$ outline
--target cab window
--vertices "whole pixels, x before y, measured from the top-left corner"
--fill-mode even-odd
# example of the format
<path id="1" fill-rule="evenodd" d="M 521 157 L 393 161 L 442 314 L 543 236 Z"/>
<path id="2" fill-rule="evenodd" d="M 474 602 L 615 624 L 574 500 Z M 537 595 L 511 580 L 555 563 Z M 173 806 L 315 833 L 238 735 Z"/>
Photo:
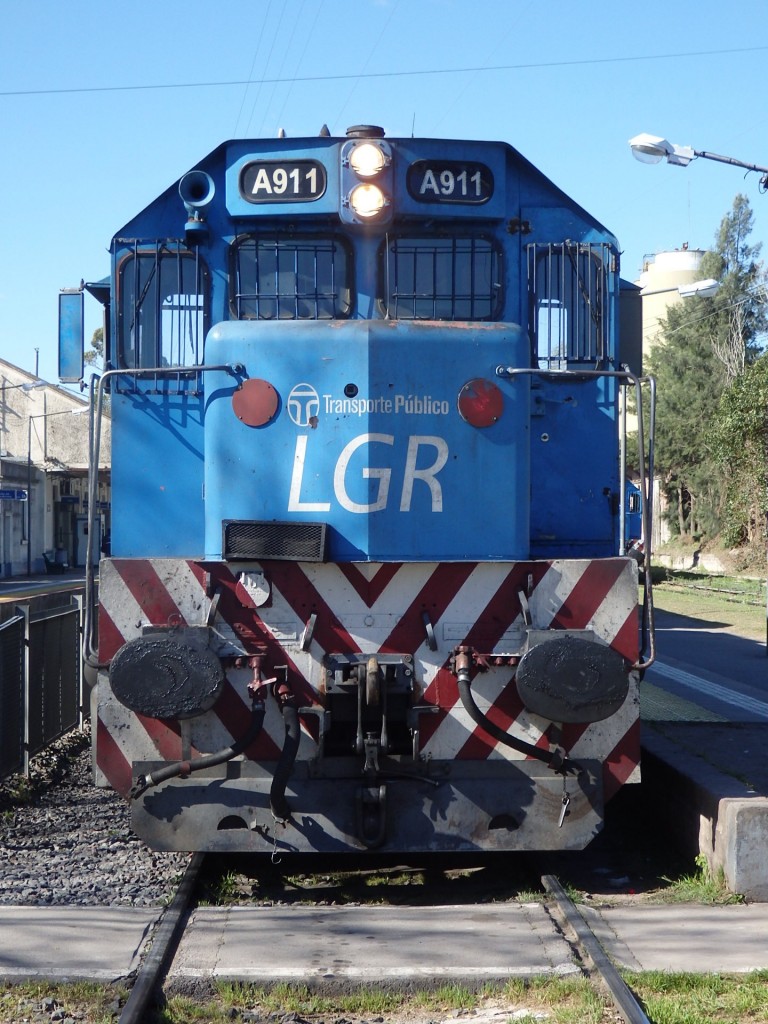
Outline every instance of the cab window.
<path id="1" fill-rule="evenodd" d="M 614 260 L 612 247 L 604 243 L 565 242 L 549 244 L 533 244 L 528 247 L 528 283 L 530 306 L 530 332 L 533 342 L 532 364 L 544 370 L 568 369 L 580 365 L 595 366 L 608 357 L 608 311 L 609 277 Z"/>
<path id="2" fill-rule="evenodd" d="M 233 244 L 230 280 L 230 309 L 236 319 L 281 320 L 322 320 L 348 318 L 352 309 L 352 256 L 347 244 L 342 239 L 311 236 L 283 238 L 260 236 L 240 236 Z"/>
<path id="3" fill-rule="evenodd" d="M 382 308 L 386 317 L 408 320 L 486 321 L 499 319 L 502 300 L 502 253 L 492 240 L 482 237 L 431 237 L 401 236 L 388 238 L 382 259 L 381 278 L 383 286 Z"/>
<path id="4" fill-rule="evenodd" d="M 195 253 L 165 246 L 158 246 L 150 251 L 138 249 L 122 259 L 118 273 L 118 365 L 124 369 L 178 366 L 193 367 L 203 362 L 203 349 L 208 313 L 208 270 Z"/>

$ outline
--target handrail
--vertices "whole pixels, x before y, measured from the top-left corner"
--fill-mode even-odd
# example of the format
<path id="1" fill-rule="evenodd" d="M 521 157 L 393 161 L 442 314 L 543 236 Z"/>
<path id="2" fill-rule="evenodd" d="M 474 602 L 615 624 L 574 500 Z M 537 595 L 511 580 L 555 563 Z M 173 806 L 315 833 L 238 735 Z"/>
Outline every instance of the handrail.
<path id="1" fill-rule="evenodd" d="M 613 378 L 635 387 L 638 423 L 638 441 L 642 528 L 643 542 L 644 595 L 642 623 L 642 640 L 640 656 L 632 668 L 643 671 L 652 665 L 656 656 L 654 611 L 653 604 L 651 562 L 652 505 L 651 500 L 654 463 L 655 378 L 648 376 L 641 378 L 624 365 L 620 370 L 593 370 L 587 369 L 569 370 L 544 369 L 536 367 L 515 367 L 498 365 L 495 376 L 508 379 L 519 376 L 536 376 L 553 379 Z M 644 418 L 642 402 L 642 383 L 649 383 L 651 400 L 648 457 L 648 470 L 646 473 Z M 643 660 L 646 637 L 646 628 L 649 650 L 648 657 Z M 626 500 L 622 492 L 621 501 Z"/>

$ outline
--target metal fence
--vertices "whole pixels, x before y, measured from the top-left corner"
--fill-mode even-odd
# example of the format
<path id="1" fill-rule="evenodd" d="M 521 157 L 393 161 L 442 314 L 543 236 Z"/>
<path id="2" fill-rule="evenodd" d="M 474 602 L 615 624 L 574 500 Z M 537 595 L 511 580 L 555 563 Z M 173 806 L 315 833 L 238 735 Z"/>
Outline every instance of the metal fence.
<path id="1" fill-rule="evenodd" d="M 25 650 L 25 620 L 23 615 L 16 615 L 0 625 L 0 779 L 20 770 L 24 767 Z"/>
<path id="2" fill-rule="evenodd" d="M 47 607 L 45 603 L 33 602 L 17 606 L 15 614 L 0 626 L 0 777 L 28 770 L 29 759 L 70 730 L 82 724 L 83 704 L 81 655 L 82 599 L 73 595 L 66 606 Z"/>

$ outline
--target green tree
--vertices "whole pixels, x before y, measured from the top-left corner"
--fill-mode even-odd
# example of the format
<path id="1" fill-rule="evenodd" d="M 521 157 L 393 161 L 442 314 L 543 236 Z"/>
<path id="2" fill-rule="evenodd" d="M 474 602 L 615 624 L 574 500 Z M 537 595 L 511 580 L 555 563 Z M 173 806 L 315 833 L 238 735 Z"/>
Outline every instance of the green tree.
<path id="1" fill-rule="evenodd" d="M 700 268 L 702 277 L 712 277 L 720 282 L 720 288 L 713 301 L 712 314 L 706 324 L 716 357 L 725 367 L 727 378 L 730 382 L 744 372 L 745 367 L 760 354 L 759 340 L 766 330 L 764 271 L 759 261 L 762 244 L 749 245 L 748 239 L 753 229 L 754 217 L 748 198 L 740 193 L 734 199 L 731 211 L 723 219 L 717 234 L 715 248 L 705 255 Z"/>
<path id="2" fill-rule="evenodd" d="M 94 330 L 91 341 L 91 347 L 85 351 L 84 358 L 85 364 L 91 366 L 97 364 L 103 365 L 104 353 L 104 335 L 103 328 L 100 327 Z"/>
<path id="3" fill-rule="evenodd" d="M 724 542 L 730 547 L 747 546 L 757 554 L 765 548 L 768 507 L 768 353 L 748 366 L 743 374 L 731 383 L 721 396 L 716 417 L 708 433 L 708 443 L 726 479 L 722 534 Z"/>
<path id="4" fill-rule="evenodd" d="M 721 286 L 713 298 L 695 297 L 671 307 L 661 325 L 661 341 L 652 351 L 647 361 L 649 371 L 656 376 L 658 391 L 656 449 L 656 471 L 663 481 L 673 514 L 672 523 L 681 535 L 714 537 L 732 519 L 733 499 L 728 463 L 721 455 L 715 456 L 711 429 L 719 417 L 721 397 L 733 382 L 738 381 L 760 353 L 759 340 L 766 327 L 762 265 L 758 262 L 761 246 L 748 244 L 754 217 L 747 196 L 736 195 L 730 212 L 722 219 L 713 249 L 703 257 L 699 276 L 716 278 Z"/>
<path id="5" fill-rule="evenodd" d="M 653 348 L 647 361 L 649 370 L 657 379 L 657 400 L 655 469 L 662 482 L 668 498 L 673 529 L 682 536 L 717 532 L 719 515 L 720 470 L 705 446 L 705 430 L 712 421 L 727 378 L 724 367 L 716 358 L 708 331 L 700 326 L 712 315 L 712 299 L 697 297 L 669 308 L 667 316 L 662 322 L 662 341 Z"/>

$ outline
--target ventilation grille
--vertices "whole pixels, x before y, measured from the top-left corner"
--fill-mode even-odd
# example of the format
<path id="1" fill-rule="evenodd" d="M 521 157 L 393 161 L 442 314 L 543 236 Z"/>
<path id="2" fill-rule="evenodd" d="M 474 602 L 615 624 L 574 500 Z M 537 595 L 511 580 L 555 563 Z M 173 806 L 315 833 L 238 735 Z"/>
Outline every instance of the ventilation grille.
<path id="1" fill-rule="evenodd" d="M 228 560 L 256 560 L 267 559 L 321 562 L 325 560 L 326 537 L 326 525 L 315 523 L 292 523 L 249 521 L 223 521 L 223 557 Z"/>

